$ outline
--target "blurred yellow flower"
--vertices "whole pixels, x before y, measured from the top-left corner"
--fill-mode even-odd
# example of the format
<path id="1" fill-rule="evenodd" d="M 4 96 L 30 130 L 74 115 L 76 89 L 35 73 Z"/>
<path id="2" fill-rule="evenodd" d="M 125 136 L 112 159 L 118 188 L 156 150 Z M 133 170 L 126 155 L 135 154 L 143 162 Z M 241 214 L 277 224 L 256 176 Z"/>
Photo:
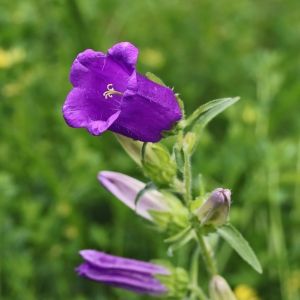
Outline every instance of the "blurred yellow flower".
<path id="1" fill-rule="evenodd" d="M 1 48 L 0 49 L 0 68 L 10 68 L 11 66 L 24 60 L 26 56 L 26 54 L 25 50 L 20 48 L 16 48 L 9 50 L 5 50 Z"/>
<path id="2" fill-rule="evenodd" d="M 250 124 L 254 123 L 256 120 L 256 112 L 254 108 L 247 106 L 247 108 L 246 106 L 242 112 L 242 118 L 245 123 Z"/>
<path id="3" fill-rule="evenodd" d="M 20 83 L 12 83 L 4 85 L 1 91 L 4 96 L 7 97 L 12 97 L 20 94 L 23 88 L 23 85 Z"/>
<path id="4" fill-rule="evenodd" d="M 300 270 L 293 270 L 290 275 L 287 282 L 287 287 L 289 291 L 289 292 L 293 293 L 297 293 L 295 292 L 300 291 Z"/>
<path id="5" fill-rule="evenodd" d="M 158 69 L 160 68 L 164 65 L 165 61 L 165 59 L 163 55 L 160 51 L 148 48 L 144 49 L 141 49 L 139 53 L 139 60 L 144 64 L 150 67 Z"/>
<path id="6" fill-rule="evenodd" d="M 59 215 L 64 216 L 68 216 L 71 212 L 71 207 L 68 203 L 62 202 L 57 205 L 57 211 Z"/>
<path id="7" fill-rule="evenodd" d="M 77 238 L 78 236 L 78 231 L 76 227 L 71 225 L 69 226 L 65 229 L 65 233 L 66 237 L 72 240 L 73 239 Z"/>
<path id="8" fill-rule="evenodd" d="M 243 284 L 239 284 L 234 290 L 234 292 L 238 300 L 259 300 L 261 299 L 257 296 L 256 291 L 247 285 Z"/>

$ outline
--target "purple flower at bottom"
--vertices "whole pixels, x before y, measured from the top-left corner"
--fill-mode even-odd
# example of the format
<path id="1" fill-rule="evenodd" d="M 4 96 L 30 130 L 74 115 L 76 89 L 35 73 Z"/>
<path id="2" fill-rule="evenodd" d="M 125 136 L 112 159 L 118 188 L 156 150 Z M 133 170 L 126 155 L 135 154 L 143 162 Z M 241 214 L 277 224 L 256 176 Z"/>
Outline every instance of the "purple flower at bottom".
<path id="1" fill-rule="evenodd" d="M 85 261 L 83 264 L 76 268 L 76 270 L 80 276 L 106 284 L 142 294 L 149 294 L 153 296 L 160 296 L 168 292 L 168 289 L 157 279 L 152 275 L 156 274 L 165 275 L 170 275 L 170 272 L 162 266 L 151 263 L 109 255 L 95 250 L 83 250 L 79 252 Z"/>
<path id="2" fill-rule="evenodd" d="M 95 52 L 89 49 L 79 54 L 72 65 L 70 76 L 70 80 L 74 87 L 67 97 L 63 107 L 63 115 L 67 124 L 74 128 L 86 127 L 89 132 L 94 135 L 99 135 L 107 129 L 125 136 L 138 140 L 146 142 L 158 142 L 162 137 L 162 131 L 167 131 L 171 129 L 173 122 L 179 121 L 182 117 L 182 113 L 172 90 L 157 84 L 137 73 L 135 69 L 138 53 L 138 49 L 133 45 L 128 42 L 122 42 L 109 49 L 106 55 L 100 52 Z"/>

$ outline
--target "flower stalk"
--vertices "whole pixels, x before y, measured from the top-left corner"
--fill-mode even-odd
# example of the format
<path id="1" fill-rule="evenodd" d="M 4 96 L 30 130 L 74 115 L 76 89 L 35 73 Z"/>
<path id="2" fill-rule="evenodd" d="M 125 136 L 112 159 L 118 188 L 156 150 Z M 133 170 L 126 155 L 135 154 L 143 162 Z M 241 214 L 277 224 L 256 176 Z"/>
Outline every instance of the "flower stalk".
<path id="1" fill-rule="evenodd" d="M 198 230 L 195 230 L 196 232 L 199 245 L 201 248 L 203 259 L 206 264 L 207 269 L 211 277 L 217 275 L 217 268 L 213 252 L 210 248 L 208 244 L 205 240 L 204 238 Z"/>
<path id="2" fill-rule="evenodd" d="M 186 206 L 192 199 L 191 191 L 192 183 L 192 179 L 191 166 L 190 155 L 187 150 L 183 148 L 184 158 L 184 178 L 185 194 L 185 198 Z"/>

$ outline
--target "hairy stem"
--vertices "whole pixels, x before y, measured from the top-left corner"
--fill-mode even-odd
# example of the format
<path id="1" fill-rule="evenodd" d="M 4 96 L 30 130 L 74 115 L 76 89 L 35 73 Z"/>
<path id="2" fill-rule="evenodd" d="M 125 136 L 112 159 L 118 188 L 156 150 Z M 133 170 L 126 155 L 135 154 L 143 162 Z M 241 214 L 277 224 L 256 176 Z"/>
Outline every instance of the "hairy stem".
<path id="1" fill-rule="evenodd" d="M 202 255 L 206 265 L 208 271 L 211 276 L 212 277 L 216 275 L 217 275 L 217 270 L 216 263 L 214 259 L 214 255 L 212 250 L 211 250 L 209 246 L 204 239 L 204 237 L 199 233 L 197 229 L 195 230 L 197 235 L 199 245 L 200 245 L 202 251 Z"/>
<path id="2" fill-rule="evenodd" d="M 185 152 L 187 151 L 184 151 L 184 177 L 185 195 L 185 200 L 186 204 L 187 204 L 192 200 L 191 191 L 192 181 L 191 183 L 192 178 L 191 174 L 191 170 L 190 155 Z"/>

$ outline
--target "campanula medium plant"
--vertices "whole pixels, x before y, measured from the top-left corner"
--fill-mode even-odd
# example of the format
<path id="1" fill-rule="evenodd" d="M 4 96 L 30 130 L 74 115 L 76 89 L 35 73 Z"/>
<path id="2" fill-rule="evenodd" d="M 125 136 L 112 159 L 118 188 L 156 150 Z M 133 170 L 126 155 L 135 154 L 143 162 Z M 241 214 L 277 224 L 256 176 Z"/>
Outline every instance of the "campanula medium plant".
<path id="1" fill-rule="evenodd" d="M 252 249 L 239 232 L 230 223 L 228 219 L 231 202 L 231 190 L 218 187 L 212 192 L 206 192 L 202 181 L 199 194 L 193 193 L 192 170 L 191 158 L 196 148 L 205 127 L 215 116 L 240 99 L 238 98 L 225 98 L 211 101 L 201 106 L 186 119 L 183 104 L 179 97 L 158 78 L 149 72 L 146 78 L 136 72 L 135 67 L 138 55 L 138 49 L 127 41 L 115 45 L 105 53 L 87 50 L 77 56 L 71 69 L 70 80 L 74 87 L 69 94 L 63 106 L 63 115 L 68 125 L 75 128 L 84 127 L 93 135 L 100 135 L 107 130 L 115 132 L 118 140 L 126 152 L 142 170 L 148 182 L 144 183 L 121 173 L 109 171 L 100 171 L 97 177 L 103 186 L 138 215 L 151 222 L 155 229 L 164 232 L 169 255 L 184 245 L 193 241 L 195 250 L 190 262 L 191 266 L 189 271 L 171 265 L 169 261 L 157 260 L 150 262 L 143 262 L 132 259 L 118 257 L 95 250 L 85 250 L 79 251 L 85 262 L 75 269 L 79 275 L 95 281 L 131 291 L 137 293 L 173 299 L 234 300 L 235 296 L 224 277 L 220 276 L 214 256 L 214 250 L 210 238 L 217 235 L 229 243 L 237 253 L 257 271 L 261 273 L 261 267 Z M 207 289 L 203 288 L 198 280 L 198 258 L 201 254 L 206 266 L 210 283 Z M 176 136 L 176 140 L 171 152 L 159 141 L 171 135 Z M 209 290 L 209 298 L 206 294 L 205 290 Z"/>

